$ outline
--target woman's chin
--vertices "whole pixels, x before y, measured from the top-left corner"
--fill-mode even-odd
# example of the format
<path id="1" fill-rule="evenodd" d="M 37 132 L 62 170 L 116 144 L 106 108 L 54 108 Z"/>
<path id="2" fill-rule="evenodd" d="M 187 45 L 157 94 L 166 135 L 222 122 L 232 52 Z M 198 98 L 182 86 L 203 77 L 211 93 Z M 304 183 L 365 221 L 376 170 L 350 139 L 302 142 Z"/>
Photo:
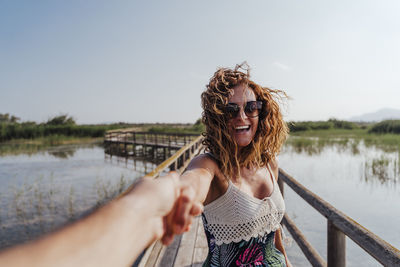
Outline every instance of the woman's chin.
<path id="1" fill-rule="evenodd" d="M 251 143 L 251 140 L 236 140 L 236 142 L 239 148 L 243 148 L 247 146 Z"/>

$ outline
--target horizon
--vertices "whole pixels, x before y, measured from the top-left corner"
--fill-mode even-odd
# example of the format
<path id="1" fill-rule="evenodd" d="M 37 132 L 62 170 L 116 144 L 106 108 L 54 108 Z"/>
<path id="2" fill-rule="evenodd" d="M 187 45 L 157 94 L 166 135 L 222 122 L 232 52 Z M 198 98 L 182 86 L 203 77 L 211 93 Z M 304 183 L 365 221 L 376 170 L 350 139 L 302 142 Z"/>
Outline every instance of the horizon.
<path id="1" fill-rule="evenodd" d="M 400 87 L 400 33 L 400 18 L 397 14 L 400 7 L 400 2 L 392 0 L 378 4 L 374 1 L 337 1 L 330 3 L 308 0 L 299 3 L 292 0 L 287 2 L 257 1 L 246 3 L 226 1 L 197 3 L 176 1 L 149 3 L 110 3 L 106 1 L 93 1 L 60 3 L 50 2 L 33 3 L 29 1 L 5 2 L 0 3 L 0 103 L 0 113 L 8 113 L 27 121 L 41 122 L 60 114 L 67 114 L 75 118 L 79 124 L 94 124 L 123 121 L 157 123 L 193 123 L 201 116 L 200 95 L 217 67 L 232 67 L 245 61 L 250 65 L 252 81 L 274 89 L 283 89 L 291 97 L 282 108 L 285 121 L 315 121 L 333 118 L 343 120 L 389 107 L 400 110 Z"/>

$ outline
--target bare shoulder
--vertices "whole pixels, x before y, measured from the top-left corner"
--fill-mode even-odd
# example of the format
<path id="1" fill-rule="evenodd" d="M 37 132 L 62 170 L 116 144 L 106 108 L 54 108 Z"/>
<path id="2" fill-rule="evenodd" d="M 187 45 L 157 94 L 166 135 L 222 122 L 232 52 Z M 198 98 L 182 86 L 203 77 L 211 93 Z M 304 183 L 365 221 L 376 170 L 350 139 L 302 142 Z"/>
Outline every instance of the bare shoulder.
<path id="1" fill-rule="evenodd" d="M 276 180 L 278 179 L 279 171 L 278 163 L 276 158 L 273 158 L 269 163 L 270 168 L 274 175 Z"/>
<path id="2" fill-rule="evenodd" d="M 189 171 L 197 169 L 203 169 L 207 170 L 213 177 L 219 171 L 219 167 L 216 161 L 210 156 L 206 154 L 202 154 L 193 158 L 189 164 L 187 168 L 187 171 Z"/>

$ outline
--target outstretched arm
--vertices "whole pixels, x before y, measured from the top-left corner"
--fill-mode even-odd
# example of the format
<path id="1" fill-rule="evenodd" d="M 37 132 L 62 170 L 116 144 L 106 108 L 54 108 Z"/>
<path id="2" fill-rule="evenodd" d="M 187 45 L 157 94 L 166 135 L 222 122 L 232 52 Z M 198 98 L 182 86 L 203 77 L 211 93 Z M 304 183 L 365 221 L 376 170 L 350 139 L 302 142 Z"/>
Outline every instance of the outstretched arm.
<path id="1" fill-rule="evenodd" d="M 143 179 L 127 194 L 121 198 L 115 200 L 83 219 L 41 239 L 34 242 L 12 248 L 0 253 L 0 266 L 126 266 L 132 263 L 143 249 L 157 239 L 166 237 L 171 238 L 176 232 L 168 228 L 167 223 L 175 223 L 166 219 L 168 214 L 177 206 L 187 206 L 188 203 L 192 203 L 187 219 L 201 212 L 201 205 L 192 204 L 193 194 L 182 187 L 177 174 L 171 173 L 165 177 L 156 179 Z"/>
<path id="2" fill-rule="evenodd" d="M 193 197 L 192 202 L 186 202 L 181 205 L 177 205 L 177 208 L 169 214 L 168 221 L 174 221 L 173 227 L 178 227 L 178 229 L 174 229 L 174 232 L 179 232 L 182 228 L 186 231 L 188 230 L 193 218 L 192 214 L 196 204 L 205 202 L 210 186 L 212 180 L 218 167 L 215 162 L 206 155 L 203 154 L 194 158 L 188 166 L 186 171 L 181 175 L 180 180 L 184 186 L 187 194 Z M 168 244 L 172 239 L 163 239 L 163 241 Z"/>

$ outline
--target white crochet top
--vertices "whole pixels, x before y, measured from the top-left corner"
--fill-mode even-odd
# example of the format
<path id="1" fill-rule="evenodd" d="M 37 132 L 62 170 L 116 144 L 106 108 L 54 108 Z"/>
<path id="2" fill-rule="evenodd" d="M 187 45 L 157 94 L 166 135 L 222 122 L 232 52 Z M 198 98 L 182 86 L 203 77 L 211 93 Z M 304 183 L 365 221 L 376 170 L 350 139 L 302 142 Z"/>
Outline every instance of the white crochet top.
<path id="1" fill-rule="evenodd" d="M 239 242 L 243 240 L 249 241 L 253 237 L 263 236 L 280 228 L 280 223 L 283 217 L 285 210 L 285 205 L 278 185 L 274 177 L 271 171 L 273 183 L 273 190 L 270 196 L 263 199 L 255 198 L 240 190 L 230 181 L 226 192 L 218 198 L 204 207 L 203 215 L 205 216 L 204 226 L 215 238 L 216 245 L 227 244 L 233 242 Z"/>

